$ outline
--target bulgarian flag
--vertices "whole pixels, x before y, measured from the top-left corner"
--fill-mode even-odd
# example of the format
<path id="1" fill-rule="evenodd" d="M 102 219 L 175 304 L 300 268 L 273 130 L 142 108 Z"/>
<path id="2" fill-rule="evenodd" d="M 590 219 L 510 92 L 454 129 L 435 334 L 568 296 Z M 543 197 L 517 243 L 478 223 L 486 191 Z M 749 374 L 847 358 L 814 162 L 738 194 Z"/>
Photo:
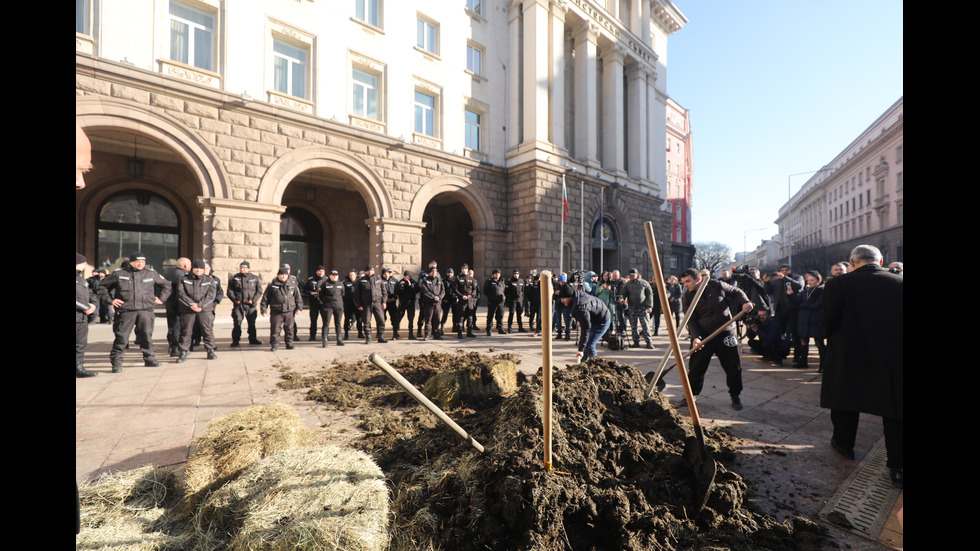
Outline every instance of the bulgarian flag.
<path id="1" fill-rule="evenodd" d="M 567 193 L 565 183 L 565 178 L 563 173 L 562 178 L 562 182 L 563 216 L 563 221 L 567 221 L 568 213 L 568 208 Z"/>

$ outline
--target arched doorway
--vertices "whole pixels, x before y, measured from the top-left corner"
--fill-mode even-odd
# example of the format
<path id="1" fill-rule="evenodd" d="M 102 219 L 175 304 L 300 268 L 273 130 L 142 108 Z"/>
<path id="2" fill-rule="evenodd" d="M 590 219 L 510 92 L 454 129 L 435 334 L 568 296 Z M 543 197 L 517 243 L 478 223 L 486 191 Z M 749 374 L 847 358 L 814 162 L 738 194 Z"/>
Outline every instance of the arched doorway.
<path id="1" fill-rule="evenodd" d="M 422 231 L 422 257 L 425 264 L 432 260 L 436 260 L 440 268 L 440 273 L 445 274 L 447 268 L 451 267 L 457 270 L 462 263 L 468 263 L 471 267 L 475 265 L 472 232 L 474 228 L 472 219 L 465 205 L 451 192 L 438 194 L 429 201 L 424 211 L 422 219 L 426 224 Z M 476 274 L 478 278 L 489 274 Z"/>
<path id="2" fill-rule="evenodd" d="M 145 190 L 122 191 L 110 196 L 99 206 L 96 224 L 96 260 L 93 264 L 115 269 L 135 251 L 142 251 L 147 256 L 147 265 L 167 277 L 180 253 L 180 224 L 176 209 L 171 203 L 158 194 Z"/>
<path id="3" fill-rule="evenodd" d="M 616 269 L 620 269 L 619 246 L 618 234 L 612 221 L 607 217 L 600 221 L 596 221 L 592 229 L 592 270 L 600 274 L 604 271 L 612 271 Z"/>
<path id="4" fill-rule="evenodd" d="M 287 207 L 286 212 L 282 215 L 280 225 L 280 264 L 289 264 L 291 268 L 291 274 L 302 282 L 312 275 L 313 269 L 323 261 L 323 231 L 322 226 L 314 215 L 307 210 L 297 207 Z"/>

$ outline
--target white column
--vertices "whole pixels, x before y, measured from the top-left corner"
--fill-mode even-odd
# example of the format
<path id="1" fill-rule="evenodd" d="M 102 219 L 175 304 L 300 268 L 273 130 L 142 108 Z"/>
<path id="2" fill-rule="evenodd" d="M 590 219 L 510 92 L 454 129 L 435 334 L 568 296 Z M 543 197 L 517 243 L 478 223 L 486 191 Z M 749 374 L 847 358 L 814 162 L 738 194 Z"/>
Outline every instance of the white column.
<path id="1" fill-rule="evenodd" d="M 651 22 L 651 0 L 642 0 L 641 18 L 640 27 L 640 37 L 645 45 L 652 47 L 651 36 L 651 30 L 650 26 Z"/>
<path id="2" fill-rule="evenodd" d="M 656 85 L 657 76 L 655 71 L 647 74 L 647 117 L 649 130 L 648 135 L 648 180 L 655 184 L 663 197 L 666 189 L 666 97 L 658 92 Z"/>
<path id="3" fill-rule="evenodd" d="M 598 28 L 593 22 L 586 22 L 574 31 L 575 53 L 575 154 L 578 159 L 594 166 L 598 166 L 597 145 L 597 99 L 596 95 L 597 63 L 597 48 Z"/>
<path id="4" fill-rule="evenodd" d="M 646 70 L 640 63 L 636 63 L 627 70 L 628 83 L 629 111 L 627 119 L 629 176 L 634 179 L 643 180 L 647 179 L 646 160 L 648 154 L 647 137 L 648 133 L 647 100 L 647 93 Z"/>
<path id="5" fill-rule="evenodd" d="M 522 99 L 521 94 L 521 40 L 522 26 L 520 6 L 520 2 L 516 0 L 511 2 L 508 8 L 509 42 L 508 81 L 507 145 L 508 149 L 515 147 L 521 143 L 521 126 L 520 107 Z"/>
<path id="6" fill-rule="evenodd" d="M 550 0 L 551 17 L 549 17 L 551 45 L 550 51 L 551 63 L 550 93 L 551 99 L 549 103 L 550 111 L 550 124 L 549 139 L 552 144 L 559 148 L 565 148 L 565 13 L 568 9 L 565 0 Z"/>
<path id="7" fill-rule="evenodd" d="M 640 36 L 641 30 L 641 3 L 646 3 L 646 0 L 631 0 L 630 15 L 630 20 L 627 26 L 634 35 Z"/>
<path id="8" fill-rule="evenodd" d="M 623 48 L 617 44 L 610 47 L 603 57 L 603 169 L 615 172 L 624 172 L 624 146 L 623 119 L 624 115 L 623 106 L 623 62 L 625 53 Z"/>
<path id="9" fill-rule="evenodd" d="M 549 119 L 549 42 L 547 38 L 549 34 L 549 0 L 528 0 L 523 3 L 524 12 L 523 23 L 524 34 L 523 39 L 523 60 L 524 64 L 523 79 L 523 142 L 548 141 Z"/>

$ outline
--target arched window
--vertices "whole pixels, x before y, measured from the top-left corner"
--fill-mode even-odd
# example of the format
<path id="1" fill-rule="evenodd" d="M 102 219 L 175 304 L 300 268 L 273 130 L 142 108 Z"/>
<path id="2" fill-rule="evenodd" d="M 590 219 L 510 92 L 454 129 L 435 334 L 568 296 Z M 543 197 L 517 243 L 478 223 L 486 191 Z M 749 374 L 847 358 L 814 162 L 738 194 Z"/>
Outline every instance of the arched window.
<path id="1" fill-rule="evenodd" d="M 321 224 L 314 215 L 303 209 L 295 207 L 287 207 L 286 212 L 281 216 L 280 231 L 280 264 L 289 264 L 291 268 L 291 274 L 302 282 L 312 275 L 312 268 L 323 262 L 323 233 Z"/>
<path id="2" fill-rule="evenodd" d="M 620 268 L 619 261 L 617 231 L 607 216 L 602 222 L 596 221 L 592 230 L 592 270 L 601 274 L 602 271 L 610 271 Z"/>
<path id="3" fill-rule="evenodd" d="M 172 266 L 180 255 L 180 222 L 175 207 L 164 198 L 150 191 L 138 190 L 121 192 L 111 196 L 100 206 L 97 224 L 97 264 L 115 269 L 134 252 L 139 251 L 147 256 L 147 265 L 163 274 L 167 268 Z"/>

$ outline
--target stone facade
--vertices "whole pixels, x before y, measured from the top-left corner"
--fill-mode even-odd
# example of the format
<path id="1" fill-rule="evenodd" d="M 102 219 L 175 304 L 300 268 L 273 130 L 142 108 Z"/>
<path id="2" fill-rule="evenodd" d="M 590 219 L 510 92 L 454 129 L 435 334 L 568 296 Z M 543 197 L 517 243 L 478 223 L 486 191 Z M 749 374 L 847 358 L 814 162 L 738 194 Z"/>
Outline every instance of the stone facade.
<path id="1" fill-rule="evenodd" d="M 385 56 L 385 44 L 413 31 L 395 28 L 409 4 L 384 2 L 386 23 L 368 24 L 345 13 L 330 27 L 303 20 L 305 8 L 336 16 L 352 6 L 312 2 L 238 14 L 246 27 L 265 22 L 266 42 L 289 38 L 309 53 L 311 84 L 296 97 L 273 90 L 269 52 L 253 64 L 236 50 L 249 51 L 236 29 L 218 25 L 215 67 L 207 70 L 174 61 L 175 47 L 151 36 L 173 36 L 167 27 L 135 37 L 122 28 L 142 8 L 167 21 L 167 5 L 199 8 L 232 26 L 220 0 L 163 2 L 148 6 L 105 0 L 89 20 L 101 21 L 95 32 L 76 29 L 76 119 L 93 141 L 93 169 L 86 189 L 76 194 L 76 249 L 115 266 L 143 231 L 164 272 L 177 256 L 209 259 L 221 279 L 236 272 L 243 258 L 267 282 L 281 263 L 297 257 L 302 278 L 319 262 L 343 272 L 367 263 L 417 273 L 431 257 L 440 261 L 440 270 L 468 262 L 481 280 L 493 269 L 555 269 L 564 257 L 565 269 L 596 268 L 592 232 L 599 218 L 599 193 L 605 196 L 604 218 L 616 231 L 615 268 L 650 267 L 642 224 L 653 219 L 663 240 L 660 254 L 669 255 L 670 218 L 661 214 L 664 187 L 663 146 L 664 124 L 663 52 L 667 36 L 687 22 L 669 1 L 634 1 L 624 19 L 589 0 L 524 2 L 523 11 L 488 5 L 485 12 L 447 15 L 441 26 L 440 52 L 412 50 L 406 67 Z M 376 120 L 351 113 L 351 67 L 378 71 L 384 78 L 383 110 Z M 582 67 L 594 79 L 583 83 L 564 57 L 582 24 L 591 32 L 588 44 L 607 51 L 606 73 L 596 70 L 596 57 Z M 412 131 L 412 94 L 396 95 L 396 83 L 439 95 L 434 136 Z M 485 70 L 463 71 L 448 43 L 462 35 L 454 20 L 469 24 L 468 53 L 480 48 Z M 561 176 L 568 186 L 569 215 L 562 240 Z M 113 202 L 124 196 L 135 206 L 115 218 L 107 217 Z M 464 108 L 466 116 L 479 115 L 474 133 L 462 138 Z M 491 59 L 517 60 L 523 76 L 491 63 Z M 576 147 L 581 128 L 601 128 L 605 138 L 588 136 Z M 168 220 L 144 228 L 151 213 L 162 218 Z M 252 88 L 250 72 L 266 74 Z M 633 102 L 632 120 L 622 108 L 625 101 Z M 528 85 L 542 75 L 549 86 Z M 141 58 L 144 42 L 155 55 Z M 245 88 L 262 98 L 228 90 Z M 502 36 L 498 51 L 488 46 Z"/>

